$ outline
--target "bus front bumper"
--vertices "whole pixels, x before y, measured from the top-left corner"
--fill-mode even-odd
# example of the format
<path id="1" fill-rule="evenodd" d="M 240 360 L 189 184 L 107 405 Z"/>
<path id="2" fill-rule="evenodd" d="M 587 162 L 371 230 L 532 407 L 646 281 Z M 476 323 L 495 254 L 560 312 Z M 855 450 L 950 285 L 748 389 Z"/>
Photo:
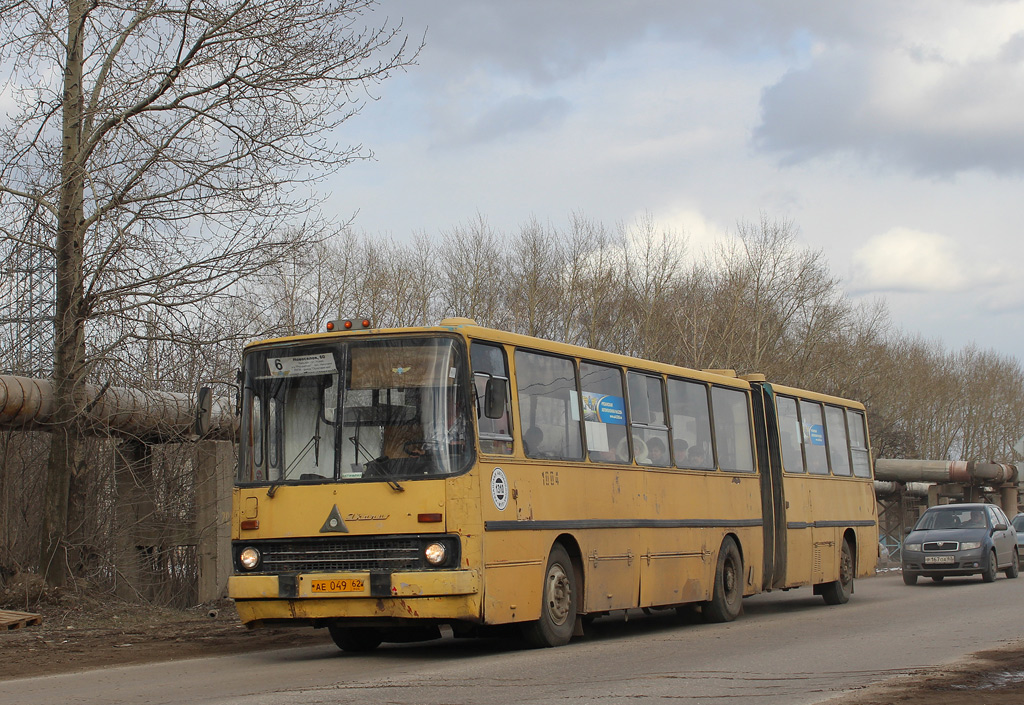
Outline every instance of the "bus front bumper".
<path id="1" fill-rule="evenodd" d="M 248 624 L 315 621 L 324 619 L 373 618 L 478 620 L 480 616 L 480 579 L 477 570 L 459 571 L 411 572 L 376 575 L 365 573 L 336 574 L 232 575 L 228 582 L 228 594 L 235 602 L 241 620 Z"/>

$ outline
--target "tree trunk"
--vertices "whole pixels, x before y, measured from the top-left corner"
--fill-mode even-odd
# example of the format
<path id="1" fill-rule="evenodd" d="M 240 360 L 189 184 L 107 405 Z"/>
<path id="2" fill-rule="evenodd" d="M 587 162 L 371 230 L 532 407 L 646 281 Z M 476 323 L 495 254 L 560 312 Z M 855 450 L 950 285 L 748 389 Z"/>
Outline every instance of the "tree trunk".
<path id="1" fill-rule="evenodd" d="M 78 424 L 79 390 L 83 381 L 84 342 L 83 289 L 83 238 L 84 160 L 82 141 L 84 113 L 83 80 L 84 27 L 89 5 L 81 0 L 71 0 L 68 4 L 68 36 L 64 77 L 62 171 L 56 243 L 56 298 L 54 328 L 55 429 L 52 433 L 47 470 L 41 553 L 41 569 L 49 585 L 63 586 L 67 579 L 65 554 L 70 480 L 80 440 Z"/>

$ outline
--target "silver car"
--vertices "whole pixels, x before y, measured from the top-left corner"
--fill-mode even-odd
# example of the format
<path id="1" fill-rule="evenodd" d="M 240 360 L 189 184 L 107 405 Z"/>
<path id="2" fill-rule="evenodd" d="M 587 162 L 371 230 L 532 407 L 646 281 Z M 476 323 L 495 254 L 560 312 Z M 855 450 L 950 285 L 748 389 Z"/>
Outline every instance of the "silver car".
<path id="1" fill-rule="evenodd" d="M 1007 578 L 1017 578 L 1019 571 L 1019 562 L 1016 530 L 999 507 L 991 504 L 974 503 L 936 506 L 926 510 L 904 541 L 902 553 L 903 580 L 908 585 L 914 585 L 920 575 L 939 582 L 947 576 L 962 576 L 980 574 L 985 582 L 994 582 L 998 571 L 1004 571 Z"/>

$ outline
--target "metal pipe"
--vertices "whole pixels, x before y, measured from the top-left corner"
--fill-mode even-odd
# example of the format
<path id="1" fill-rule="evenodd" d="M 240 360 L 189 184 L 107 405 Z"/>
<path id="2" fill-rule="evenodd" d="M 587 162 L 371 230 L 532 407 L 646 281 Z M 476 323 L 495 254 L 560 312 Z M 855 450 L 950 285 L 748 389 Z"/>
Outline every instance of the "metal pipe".
<path id="1" fill-rule="evenodd" d="M 101 387 L 87 383 L 82 389 L 82 419 L 87 430 L 93 433 L 105 432 L 157 440 L 184 440 L 194 435 L 195 419 L 195 398 L 188 394 L 157 391 L 145 391 L 121 387 Z M 51 380 L 0 374 L 0 426 L 19 426 L 31 430 L 52 430 L 56 389 Z M 220 398 L 212 400 L 210 431 L 205 437 L 217 440 L 233 440 L 237 435 L 238 422 L 229 399 Z"/>
<path id="2" fill-rule="evenodd" d="M 971 484 L 1001 485 L 1016 482 L 1018 475 L 1016 466 L 986 462 L 889 459 L 880 458 L 875 461 L 875 479 L 905 482 L 953 482 Z"/>
<path id="3" fill-rule="evenodd" d="M 874 484 L 876 496 L 883 497 L 887 497 L 898 495 L 902 486 L 902 491 L 905 496 L 924 498 L 928 496 L 929 483 L 919 482 L 912 482 L 904 483 L 893 481 L 884 481 L 876 480 Z"/>

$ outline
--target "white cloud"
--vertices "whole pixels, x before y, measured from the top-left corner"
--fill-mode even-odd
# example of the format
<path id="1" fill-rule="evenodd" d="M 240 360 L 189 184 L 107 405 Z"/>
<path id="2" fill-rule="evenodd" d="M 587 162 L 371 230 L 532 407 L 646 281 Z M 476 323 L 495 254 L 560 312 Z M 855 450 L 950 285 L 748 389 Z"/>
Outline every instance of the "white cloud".
<path id="1" fill-rule="evenodd" d="M 853 288 L 860 292 L 950 292 L 964 289 L 971 277 L 955 241 L 941 235 L 905 228 L 895 228 L 868 241 L 853 254 Z"/>
<path id="2" fill-rule="evenodd" d="M 1024 66 L 1019 59 L 1024 50 L 1024 13 L 1015 2 L 1012 6 L 948 3 L 935 7 L 937 19 L 911 14 L 882 29 L 872 40 L 851 45 L 838 39 L 812 54 L 810 63 L 793 68 L 762 93 L 762 120 L 754 132 L 755 145 L 791 164 L 833 154 L 851 153 L 876 165 L 895 166 L 921 174 L 947 176 L 978 168 L 1003 175 L 1024 174 Z"/>

